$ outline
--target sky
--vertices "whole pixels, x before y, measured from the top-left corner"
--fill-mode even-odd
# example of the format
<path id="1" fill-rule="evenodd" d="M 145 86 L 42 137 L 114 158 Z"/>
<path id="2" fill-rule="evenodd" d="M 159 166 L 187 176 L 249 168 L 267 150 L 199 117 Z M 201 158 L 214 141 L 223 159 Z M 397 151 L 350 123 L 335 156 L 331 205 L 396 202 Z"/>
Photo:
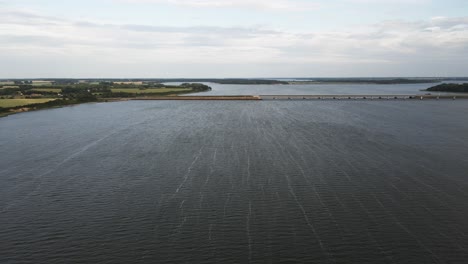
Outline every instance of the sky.
<path id="1" fill-rule="evenodd" d="M 468 1 L 464 0 L 79 0 L 0 0 L 0 78 L 196 78 L 349 77 L 433 77 L 468 76 Z"/>

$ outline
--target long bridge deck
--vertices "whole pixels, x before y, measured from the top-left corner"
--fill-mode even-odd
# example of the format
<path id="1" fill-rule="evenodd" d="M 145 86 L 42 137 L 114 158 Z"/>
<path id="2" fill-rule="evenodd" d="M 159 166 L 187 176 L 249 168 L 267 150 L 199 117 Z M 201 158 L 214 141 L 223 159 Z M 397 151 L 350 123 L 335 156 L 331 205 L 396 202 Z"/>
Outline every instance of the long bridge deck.
<path id="1" fill-rule="evenodd" d="M 409 94 L 401 95 L 366 95 L 362 94 L 360 95 L 261 95 L 260 98 L 264 100 L 399 100 L 410 100 L 408 99 L 416 100 L 433 99 L 437 100 L 440 99 L 468 99 L 468 94 L 458 95 L 421 95 L 407 95 Z"/>
<path id="2" fill-rule="evenodd" d="M 424 95 L 275 95 L 229 96 L 175 96 L 145 97 L 130 98 L 127 100 L 440 100 L 445 99 L 445 100 L 468 99 L 468 94 L 446 95 L 429 95 Z"/>

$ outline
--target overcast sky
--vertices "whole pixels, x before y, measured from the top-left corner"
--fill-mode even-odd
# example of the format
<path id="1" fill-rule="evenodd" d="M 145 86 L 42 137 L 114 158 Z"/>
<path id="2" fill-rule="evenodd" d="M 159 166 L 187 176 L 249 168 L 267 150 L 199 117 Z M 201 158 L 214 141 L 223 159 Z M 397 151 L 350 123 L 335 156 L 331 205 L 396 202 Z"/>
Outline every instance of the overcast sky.
<path id="1" fill-rule="evenodd" d="M 79 0 L 0 0 L 0 78 L 83 77 L 164 77 L 351 77 L 434 76 L 468 76 L 468 1 L 464 0 Z"/>

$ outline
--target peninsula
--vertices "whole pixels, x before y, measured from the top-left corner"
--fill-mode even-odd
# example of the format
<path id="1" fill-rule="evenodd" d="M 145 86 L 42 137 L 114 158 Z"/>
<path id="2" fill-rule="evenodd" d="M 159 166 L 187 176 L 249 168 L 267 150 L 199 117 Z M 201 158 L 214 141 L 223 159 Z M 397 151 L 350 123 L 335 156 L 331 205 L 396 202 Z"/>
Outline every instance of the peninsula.
<path id="1" fill-rule="evenodd" d="M 461 84 L 455 83 L 445 83 L 427 89 L 426 91 L 438 92 L 442 92 L 461 93 L 468 93 L 468 83 L 459 83 Z"/>
<path id="2" fill-rule="evenodd" d="M 212 87 L 199 83 L 183 83 L 179 85 L 167 85 L 155 82 L 131 81 L 123 81 L 117 82 L 105 81 L 67 80 L 28 80 L 0 81 L 0 116 L 5 116 L 14 113 L 49 108 L 59 107 L 76 104 L 91 102 L 102 102 L 120 100 L 124 98 L 131 98 L 173 96 L 198 92 L 210 91 Z"/>

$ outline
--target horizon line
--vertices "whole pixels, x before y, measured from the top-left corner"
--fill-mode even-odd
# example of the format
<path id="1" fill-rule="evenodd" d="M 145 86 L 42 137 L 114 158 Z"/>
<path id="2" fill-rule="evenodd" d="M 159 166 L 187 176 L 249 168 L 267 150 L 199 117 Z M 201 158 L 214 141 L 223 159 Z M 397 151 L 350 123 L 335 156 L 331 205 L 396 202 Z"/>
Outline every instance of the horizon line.
<path id="1" fill-rule="evenodd" d="M 389 76 L 385 77 L 381 76 L 373 77 L 368 76 L 348 77 L 340 77 L 336 76 L 330 77 L 320 77 L 317 76 L 313 77 L 20 77 L 11 78 L 5 77 L 1 77 L 0 80 L 22 80 L 26 79 L 33 80 L 41 80 L 46 79 L 50 80 L 57 79 L 73 79 L 77 80 L 82 79 L 88 80 L 105 79 L 121 79 L 119 80 L 128 79 L 148 80 L 155 79 L 197 79 L 201 80 L 206 79 L 262 79 L 378 79 L 401 78 L 415 78 L 426 79 L 430 78 L 434 79 L 455 78 L 468 78 L 468 76 Z"/>

